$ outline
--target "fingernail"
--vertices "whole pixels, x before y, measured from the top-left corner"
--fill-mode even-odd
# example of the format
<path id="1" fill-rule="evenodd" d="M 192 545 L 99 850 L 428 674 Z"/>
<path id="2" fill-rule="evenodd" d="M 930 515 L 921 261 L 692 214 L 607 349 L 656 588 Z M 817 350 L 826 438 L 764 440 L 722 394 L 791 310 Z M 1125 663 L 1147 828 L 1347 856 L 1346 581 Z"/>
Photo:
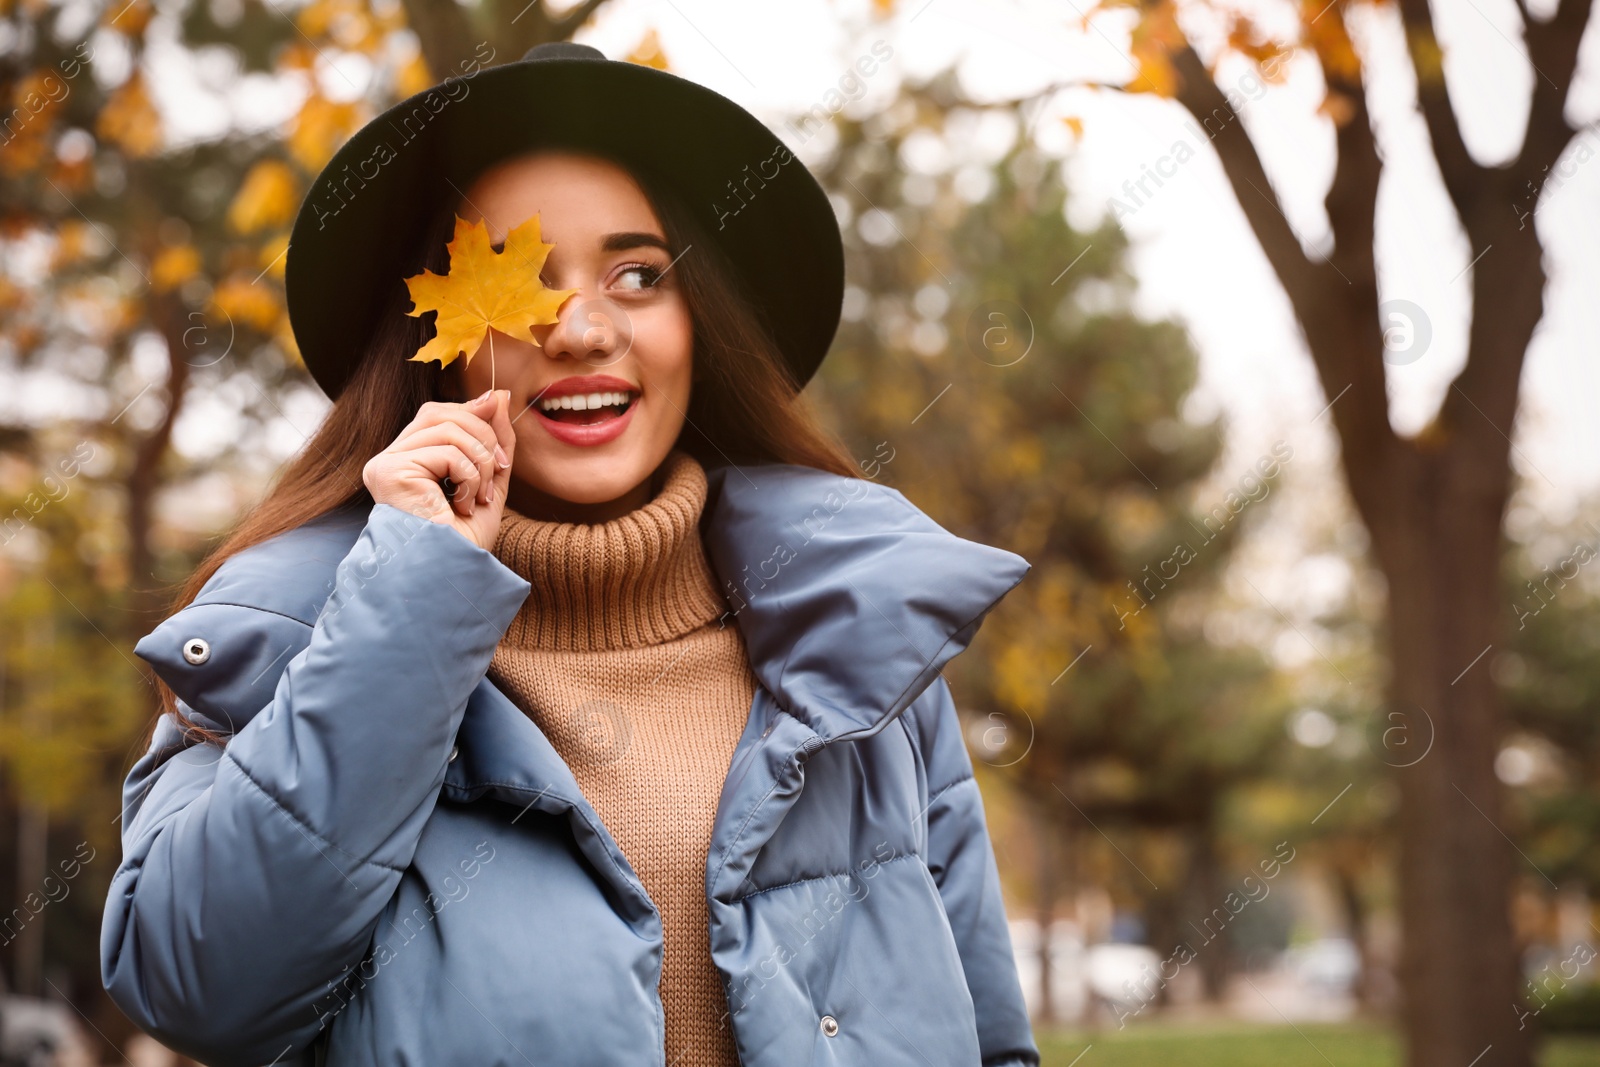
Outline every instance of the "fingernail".
<path id="1" fill-rule="evenodd" d="M 494 390 L 486 390 L 483 394 L 476 398 L 471 402 L 474 407 L 482 403 L 488 398 Z"/>
<path id="2" fill-rule="evenodd" d="M 502 446 L 497 444 L 494 451 L 495 461 L 498 469 L 505 469 L 510 466 L 509 460 Z"/>
<path id="3" fill-rule="evenodd" d="M 487 503 L 492 504 L 494 503 L 496 490 L 492 484 L 489 489 Z"/>

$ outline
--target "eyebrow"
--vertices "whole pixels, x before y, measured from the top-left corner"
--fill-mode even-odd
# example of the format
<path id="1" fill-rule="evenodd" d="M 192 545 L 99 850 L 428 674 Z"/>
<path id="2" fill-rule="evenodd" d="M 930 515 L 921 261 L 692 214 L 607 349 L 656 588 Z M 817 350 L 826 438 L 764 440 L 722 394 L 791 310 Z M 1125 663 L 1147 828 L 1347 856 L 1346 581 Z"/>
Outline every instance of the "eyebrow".
<path id="1" fill-rule="evenodd" d="M 607 234 L 602 240 L 600 249 L 604 252 L 622 251 L 638 247 L 655 247 L 667 252 L 671 251 L 665 239 L 656 234 L 640 231 L 626 231 Z M 503 251 L 504 240 L 491 244 L 491 248 L 497 253 Z"/>
<path id="2" fill-rule="evenodd" d="M 609 234 L 602 240 L 602 251 L 620 251 L 643 246 L 655 247 L 665 251 L 670 251 L 665 239 L 655 234 L 646 232 L 622 232 Z"/>

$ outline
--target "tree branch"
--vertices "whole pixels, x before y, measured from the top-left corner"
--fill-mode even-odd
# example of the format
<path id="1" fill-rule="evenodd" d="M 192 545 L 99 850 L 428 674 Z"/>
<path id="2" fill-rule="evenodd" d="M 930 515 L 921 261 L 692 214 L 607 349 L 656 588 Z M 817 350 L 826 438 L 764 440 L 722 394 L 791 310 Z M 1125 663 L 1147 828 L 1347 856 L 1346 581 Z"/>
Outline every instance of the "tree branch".
<path id="1" fill-rule="evenodd" d="M 1515 186 L 1520 190 L 1528 181 L 1533 183 L 1531 192 L 1535 198 L 1543 186 L 1548 168 L 1556 163 L 1576 132 L 1565 118 L 1565 105 L 1577 63 L 1579 46 L 1591 14 L 1592 0 L 1564 0 L 1548 22 L 1539 22 L 1524 14 L 1524 35 L 1534 71 L 1534 86 L 1530 101 L 1528 124 L 1523 146 L 1513 167 Z"/>
<path id="2" fill-rule="evenodd" d="M 1380 163 L 1368 124 L 1362 86 L 1354 86 L 1355 117 L 1338 129 L 1340 156 L 1328 205 L 1341 256 L 1356 267 L 1356 277 L 1349 277 L 1332 262 L 1320 264 L 1309 261 L 1273 194 L 1254 143 L 1192 47 L 1186 45 L 1172 54 L 1181 82 L 1177 100 L 1205 126 L 1245 217 L 1287 294 L 1309 348 L 1341 442 L 1351 489 L 1366 515 L 1375 515 L 1378 487 L 1388 466 L 1396 439 L 1390 425 L 1371 236 Z"/>
<path id="3" fill-rule="evenodd" d="M 1324 202 L 1334 240 L 1333 258 L 1341 274 L 1350 285 L 1370 294 L 1370 305 L 1377 306 L 1375 255 L 1375 210 L 1382 165 L 1371 124 L 1365 89 L 1358 75 L 1354 80 L 1323 68 L 1330 99 L 1336 96 L 1351 107 L 1350 115 L 1335 119 L 1336 158 L 1334 175 Z M 1325 13 L 1330 18 L 1342 17 L 1338 10 Z"/>
<path id="4" fill-rule="evenodd" d="M 1318 283 L 1317 271 L 1306 257 L 1298 239 L 1283 212 L 1254 145 L 1231 106 L 1192 47 L 1186 44 L 1172 56 L 1180 81 L 1176 99 L 1205 129 L 1218 155 L 1237 200 L 1270 263 L 1296 307 L 1309 298 Z"/>
<path id="5" fill-rule="evenodd" d="M 1536 227 L 1527 222 L 1553 167 L 1576 132 L 1563 115 L 1569 88 L 1577 64 L 1579 44 L 1591 16 L 1593 0 L 1563 0 L 1552 19 L 1541 23 L 1525 15 L 1525 36 L 1535 76 L 1524 143 L 1514 164 L 1492 172 L 1500 194 L 1463 219 L 1479 259 L 1473 269 L 1473 320 L 1469 338 L 1467 361 L 1441 402 L 1439 421 L 1461 440 L 1463 449 L 1476 461 L 1495 460 L 1510 447 L 1526 350 L 1543 313 L 1543 250 Z"/>
<path id="6" fill-rule="evenodd" d="M 167 405 L 160 422 L 134 444 L 132 461 L 125 482 L 127 496 L 125 522 L 128 541 L 127 549 L 128 577 L 137 632 L 141 634 L 158 618 L 163 605 L 161 587 L 151 572 L 154 560 L 151 531 L 154 520 L 154 497 L 161 484 L 161 465 L 167 454 L 173 430 L 187 397 L 191 366 L 185 357 L 184 332 L 188 321 L 180 302 L 173 294 L 152 297 L 150 308 L 151 319 L 167 342 L 168 372 L 165 388 Z"/>
<path id="7" fill-rule="evenodd" d="M 1446 190 L 1463 224 L 1467 225 L 1484 190 L 1484 170 L 1470 155 L 1462 137 L 1443 70 L 1428 0 L 1400 0 L 1401 16 L 1406 35 L 1407 52 L 1416 78 L 1416 93 Z"/>
<path id="8" fill-rule="evenodd" d="M 573 11 L 556 23 L 553 28 L 556 40 L 569 40 L 583 24 L 604 4 L 607 0 L 586 0 Z"/>
<path id="9" fill-rule="evenodd" d="M 402 0 L 408 23 L 419 39 L 423 57 L 436 83 L 455 71 L 458 63 L 472 52 L 474 32 L 468 9 L 451 0 Z"/>

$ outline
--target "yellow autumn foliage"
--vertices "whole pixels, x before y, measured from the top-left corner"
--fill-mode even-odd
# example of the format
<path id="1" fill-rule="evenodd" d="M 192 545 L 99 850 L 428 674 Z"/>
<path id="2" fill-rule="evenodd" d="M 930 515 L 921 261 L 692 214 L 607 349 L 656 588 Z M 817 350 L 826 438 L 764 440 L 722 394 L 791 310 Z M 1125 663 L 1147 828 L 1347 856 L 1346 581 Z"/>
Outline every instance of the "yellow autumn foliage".
<path id="1" fill-rule="evenodd" d="M 303 40 L 295 40 L 285 44 L 278 56 L 277 67 L 278 71 L 303 70 L 308 71 L 313 70 L 318 57 L 315 49 Z"/>
<path id="2" fill-rule="evenodd" d="M 151 288 L 158 293 L 167 292 L 181 285 L 199 272 L 201 265 L 201 254 L 192 244 L 185 244 L 166 246 L 156 256 L 150 268 Z"/>
<path id="3" fill-rule="evenodd" d="M 95 131 L 101 139 L 115 144 L 131 157 L 140 158 L 154 154 L 162 143 L 162 129 L 159 115 L 150 96 L 142 71 L 136 71 L 113 92 L 97 117 Z"/>
<path id="4" fill-rule="evenodd" d="M 1275 40 L 1266 37 L 1253 20 L 1246 16 L 1236 16 L 1228 35 L 1228 45 L 1230 49 L 1255 62 L 1265 81 L 1280 84 L 1284 79 L 1283 60 L 1292 49 Z"/>
<path id="5" fill-rule="evenodd" d="M 1187 41 L 1176 20 L 1176 7 L 1172 0 L 1161 0 L 1144 11 L 1143 16 L 1133 29 L 1130 40 L 1130 52 L 1137 65 L 1137 73 L 1125 88 L 1131 92 L 1144 92 L 1166 97 L 1175 96 L 1178 86 L 1178 77 L 1171 59 L 1173 52 L 1185 46 Z"/>
<path id="6" fill-rule="evenodd" d="M 77 263 L 88 255 L 92 237 L 92 232 L 88 223 L 80 219 L 66 219 L 58 226 L 55 233 L 56 242 L 51 259 L 51 271 L 58 271 Z"/>
<path id="7" fill-rule="evenodd" d="M 1348 94 L 1330 91 L 1324 97 L 1317 110 L 1318 113 L 1328 116 L 1336 127 L 1342 127 L 1355 117 L 1355 104 Z"/>
<path id="8" fill-rule="evenodd" d="M 36 127 L 26 127 L 23 132 L 0 146 L 0 175 L 15 177 L 35 171 L 50 157 L 48 141 L 35 132 Z"/>
<path id="9" fill-rule="evenodd" d="M 27 302 L 28 295 L 26 290 L 0 275 L 0 310 L 9 313 L 13 313 Z"/>
<path id="10" fill-rule="evenodd" d="M 258 257 L 260 268 L 266 275 L 282 280 L 285 274 L 285 254 L 290 236 L 285 231 L 271 238 L 261 247 Z"/>
<path id="11" fill-rule="evenodd" d="M 275 293 L 268 287 L 241 275 L 234 275 L 224 280 L 212 293 L 211 306 L 237 326 L 248 326 L 259 333 L 269 333 L 276 324 L 281 312 L 281 304 Z"/>
<path id="12" fill-rule="evenodd" d="M 292 219 L 298 202 L 298 189 L 294 173 L 288 165 L 277 159 L 263 159 L 254 164 L 245 176 L 228 210 L 227 221 L 230 228 L 236 233 L 249 234 L 280 227 Z"/>
<path id="13" fill-rule="evenodd" d="M 398 11 L 399 5 L 392 5 L 383 14 L 375 13 L 365 0 L 313 0 L 300 11 L 294 22 L 301 32 L 313 40 L 329 40 L 340 47 L 352 51 L 374 51 L 382 42 L 383 37 L 406 23 Z"/>
<path id="14" fill-rule="evenodd" d="M 118 31 L 132 38 L 141 37 L 155 13 L 154 5 L 148 0 L 133 0 L 130 4 L 117 3 L 107 4 L 101 14 L 101 25 Z"/>
<path id="15" fill-rule="evenodd" d="M 308 172 L 319 172 L 341 144 L 364 123 L 363 110 L 354 103 L 333 101 L 314 93 L 304 104 L 295 119 L 285 143 L 292 157 Z"/>
<path id="16" fill-rule="evenodd" d="M 657 31 L 651 27 L 627 57 L 627 61 L 660 70 L 669 70 L 668 62 L 662 49 Z"/>
<path id="17" fill-rule="evenodd" d="M 1407 46 L 1412 58 L 1419 80 L 1425 85 L 1436 85 L 1443 81 L 1443 52 L 1436 38 L 1427 32 L 1417 29 L 1412 29 L 1407 32 Z"/>
<path id="18" fill-rule="evenodd" d="M 56 106 L 64 97 L 62 78 L 53 70 L 47 68 L 29 72 L 17 80 L 11 94 L 14 109 L 5 133 L 14 137 L 22 123 L 26 124 L 27 133 L 38 136 L 50 129 L 61 109 Z"/>
<path id="19" fill-rule="evenodd" d="M 425 60 L 419 51 L 399 67 L 396 73 L 396 89 L 402 97 L 409 97 L 425 90 L 434 84 Z"/>
<path id="20" fill-rule="evenodd" d="M 1307 40 L 1318 57 L 1328 80 L 1338 80 L 1355 83 L 1360 81 L 1361 63 L 1346 29 L 1340 9 L 1336 6 L 1322 6 L 1316 0 L 1307 0 L 1302 9 L 1305 13 L 1305 32 Z M 1323 10 L 1315 11 L 1320 5 Z"/>

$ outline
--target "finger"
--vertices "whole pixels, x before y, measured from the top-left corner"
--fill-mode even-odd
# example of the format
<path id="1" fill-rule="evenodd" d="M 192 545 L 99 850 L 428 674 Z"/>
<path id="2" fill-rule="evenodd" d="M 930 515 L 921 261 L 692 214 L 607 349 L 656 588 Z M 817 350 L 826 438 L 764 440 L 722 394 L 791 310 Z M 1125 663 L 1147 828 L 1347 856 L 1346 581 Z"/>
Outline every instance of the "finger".
<path id="1" fill-rule="evenodd" d="M 402 454 L 407 451 L 442 444 L 455 445 L 479 466 L 480 482 L 478 493 L 478 503 L 487 503 L 487 496 L 496 472 L 493 453 L 478 436 L 473 434 L 459 422 L 446 420 L 423 427 L 396 443 L 395 450 Z M 485 434 L 492 432 L 486 423 L 482 423 Z"/>
<path id="2" fill-rule="evenodd" d="M 440 417 L 454 422 L 478 439 L 488 458 L 492 458 L 493 466 L 491 472 L 508 468 L 510 464 L 509 452 L 499 439 L 497 433 L 488 421 L 495 409 L 497 401 L 494 393 L 485 393 L 474 401 L 449 407 Z M 509 405 L 509 391 L 505 394 Z"/>
<path id="3" fill-rule="evenodd" d="M 484 398 L 480 398 L 483 402 L 473 404 L 473 411 L 483 422 L 483 443 L 494 453 L 495 471 L 509 470 L 515 446 L 515 432 L 511 429 L 509 416 L 510 390 L 494 390 Z"/>
<path id="4" fill-rule="evenodd" d="M 432 481 L 436 482 L 447 476 L 457 483 L 457 489 L 450 497 L 451 506 L 461 515 L 470 515 L 474 508 L 480 481 L 479 468 L 468 455 L 455 445 L 441 444 L 411 450 L 403 454 L 410 462 L 423 469 Z"/>
<path id="5" fill-rule="evenodd" d="M 499 472 L 509 476 L 511 457 L 515 454 L 516 438 L 509 412 L 511 394 L 509 390 L 496 390 L 497 401 L 490 422 L 490 426 L 496 437 L 502 454 L 496 460 L 503 458 L 503 462 L 499 467 Z"/>
<path id="6" fill-rule="evenodd" d="M 397 436 L 397 440 L 418 430 L 445 420 L 450 409 L 462 407 L 460 404 L 434 401 L 427 401 L 420 405 L 412 420 Z"/>
<path id="7" fill-rule="evenodd" d="M 496 410 L 508 406 L 510 391 L 496 390 L 465 406 L 458 416 L 459 423 L 473 435 L 484 454 L 484 503 L 492 501 L 499 474 L 510 467 L 510 451 L 501 444 L 497 432 L 488 420 Z M 501 393 L 506 398 L 502 402 Z"/>
<path id="8" fill-rule="evenodd" d="M 450 423 L 459 425 L 482 442 L 485 449 L 491 451 L 499 441 L 487 420 L 493 409 L 492 394 L 486 394 L 481 399 L 461 404 L 438 404 L 429 402 L 419 409 L 418 416 L 397 435 L 394 443 L 398 444 L 419 433 L 435 426 Z"/>

